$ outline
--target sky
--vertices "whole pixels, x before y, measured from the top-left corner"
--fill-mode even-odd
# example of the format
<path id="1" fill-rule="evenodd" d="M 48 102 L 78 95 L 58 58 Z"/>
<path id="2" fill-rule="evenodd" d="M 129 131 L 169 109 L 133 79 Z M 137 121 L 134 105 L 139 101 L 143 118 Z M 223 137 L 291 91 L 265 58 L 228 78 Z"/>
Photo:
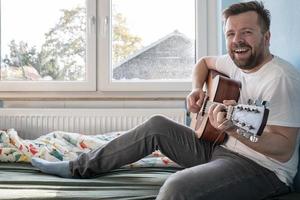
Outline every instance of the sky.
<path id="1" fill-rule="evenodd" d="M 13 38 L 17 41 L 23 40 L 27 42 L 31 46 L 35 46 L 39 47 L 44 41 L 44 33 L 48 32 L 50 28 L 54 26 L 58 22 L 58 18 L 52 16 L 60 16 L 61 10 L 67 8 L 71 8 L 79 2 L 85 2 L 82 0 L 1 0 L 1 47 L 4 52 L 8 50 L 7 45 Z"/>
<path id="2" fill-rule="evenodd" d="M 150 43 L 172 32 L 176 29 L 191 38 L 195 38 L 195 11 L 194 0 L 113 0 L 113 5 L 115 3 L 117 11 L 124 13 L 127 18 L 128 25 L 130 26 L 132 33 L 143 36 L 146 44 Z"/>
<path id="3" fill-rule="evenodd" d="M 112 4 L 116 5 L 117 12 L 121 12 L 127 17 L 127 23 L 131 33 L 138 35 L 142 37 L 145 45 L 152 43 L 170 33 L 177 30 L 185 34 L 190 38 L 194 38 L 194 26 L 195 22 L 194 11 L 194 0 L 112 0 Z M 71 8 L 80 3 L 84 3 L 86 0 L 1 0 L 1 40 L 2 54 L 8 51 L 8 44 L 13 38 L 17 41 L 24 40 L 31 46 L 36 46 L 38 49 L 44 41 L 44 33 L 48 32 L 50 28 L 54 26 L 58 21 L 58 17 L 61 9 Z"/>

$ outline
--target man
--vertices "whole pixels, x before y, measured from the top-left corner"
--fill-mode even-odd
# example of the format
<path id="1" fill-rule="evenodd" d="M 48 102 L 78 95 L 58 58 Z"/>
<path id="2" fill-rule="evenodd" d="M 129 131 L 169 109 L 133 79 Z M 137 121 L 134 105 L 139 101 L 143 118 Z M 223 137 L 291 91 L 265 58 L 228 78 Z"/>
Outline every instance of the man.
<path id="1" fill-rule="evenodd" d="M 194 130 L 178 124 L 162 116 L 155 116 L 99 149 L 89 153 L 81 154 L 76 160 L 60 162 L 49 162 L 34 158 L 31 163 L 45 172 L 65 177 L 78 177 L 87 178 L 122 166 L 135 161 L 151 153 L 157 149 L 174 161 L 186 168 L 170 176 L 160 190 L 157 199 L 200 199 L 258 200 L 289 192 L 292 181 L 297 169 L 299 140 L 298 135 L 300 124 L 300 90 L 296 87 L 300 86 L 299 73 L 290 64 L 276 56 L 272 55 L 269 50 L 270 36 L 270 18 L 269 11 L 264 8 L 263 3 L 253 2 L 234 4 L 223 12 L 224 20 L 224 29 L 227 46 L 228 55 L 217 57 L 205 57 L 199 60 L 194 69 L 193 80 L 194 88 L 187 98 L 188 111 L 198 112 L 203 101 L 204 93 L 202 89 L 209 70 L 214 69 L 223 73 L 234 79 L 241 81 L 242 85 L 241 94 L 239 102 L 244 104 L 249 99 L 268 100 L 270 111 L 268 122 L 258 142 L 254 143 L 239 135 L 234 127 L 225 126 L 224 105 L 212 106 L 209 110 L 209 119 L 212 125 L 221 131 L 225 131 L 229 136 L 227 141 L 222 145 L 215 145 L 211 142 L 196 138 Z M 236 104 L 231 100 L 223 101 L 226 106 Z"/>

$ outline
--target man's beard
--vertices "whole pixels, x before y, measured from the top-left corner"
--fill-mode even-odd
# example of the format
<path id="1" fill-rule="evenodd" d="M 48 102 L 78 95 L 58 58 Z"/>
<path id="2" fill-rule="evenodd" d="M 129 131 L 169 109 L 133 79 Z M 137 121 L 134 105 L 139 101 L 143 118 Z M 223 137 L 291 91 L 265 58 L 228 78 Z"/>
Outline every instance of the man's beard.
<path id="1" fill-rule="evenodd" d="M 237 45 L 233 48 L 241 48 L 246 47 L 250 49 L 251 54 L 248 58 L 244 60 L 236 59 L 235 54 L 232 50 L 230 53 L 231 54 L 229 54 L 236 66 L 240 68 L 241 69 L 246 70 L 250 70 L 260 65 L 263 61 L 263 52 L 260 48 L 261 51 L 252 51 L 252 47 L 244 43 L 242 43 Z M 262 43 L 261 43 L 257 46 L 261 47 L 262 45 Z"/>

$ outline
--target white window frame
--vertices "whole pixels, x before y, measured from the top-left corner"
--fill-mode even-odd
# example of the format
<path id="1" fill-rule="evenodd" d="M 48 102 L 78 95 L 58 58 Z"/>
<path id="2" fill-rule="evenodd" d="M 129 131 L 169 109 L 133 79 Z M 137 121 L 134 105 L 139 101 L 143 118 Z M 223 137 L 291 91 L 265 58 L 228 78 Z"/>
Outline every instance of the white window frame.
<path id="1" fill-rule="evenodd" d="M 87 6 L 87 47 L 86 70 L 86 81 L 4 81 L 6 80 L 0 81 L 0 91 L 96 91 L 96 0 L 86 0 Z"/>
<path id="2" fill-rule="evenodd" d="M 112 81 L 111 75 L 110 46 L 111 33 L 109 31 L 111 30 L 110 11 L 110 0 L 103 0 L 100 5 L 98 5 L 99 32 L 98 39 L 98 69 L 98 77 L 102 77 L 98 81 L 98 88 L 102 91 L 189 91 L 191 88 L 191 81 L 141 81 L 137 82 L 123 81 Z M 209 43 L 208 38 L 209 33 L 208 27 L 209 21 L 207 8 L 209 7 L 215 10 L 217 9 L 217 0 L 195 0 L 196 4 L 196 21 L 196 60 L 201 57 L 207 55 Z"/>
<path id="3" fill-rule="evenodd" d="M 13 93 L 17 91 L 32 91 L 32 93 L 27 93 L 27 96 L 35 96 L 41 91 L 52 91 L 51 97 L 55 97 L 56 94 L 59 97 L 78 96 L 91 94 L 94 97 L 102 97 L 115 96 L 119 91 L 124 92 L 130 96 L 131 93 L 143 91 L 143 93 L 150 92 L 154 95 L 165 94 L 167 91 L 176 94 L 179 92 L 185 92 L 190 91 L 192 85 L 191 81 L 165 81 L 157 82 L 153 81 L 137 82 L 131 82 L 111 81 L 110 52 L 110 17 L 110 0 L 86 0 L 87 4 L 87 15 L 88 19 L 87 30 L 87 81 L 80 82 L 78 81 L 6 81 L 0 81 L 0 91 L 12 93 L 2 93 L 17 97 L 19 93 Z M 219 41 L 219 8 L 220 0 L 196 0 L 196 15 L 196 61 L 203 56 L 212 55 L 216 55 L 220 52 L 218 49 L 221 44 Z M 65 91 L 71 91 L 66 93 L 59 93 Z M 85 91 L 85 93 L 80 92 Z"/>

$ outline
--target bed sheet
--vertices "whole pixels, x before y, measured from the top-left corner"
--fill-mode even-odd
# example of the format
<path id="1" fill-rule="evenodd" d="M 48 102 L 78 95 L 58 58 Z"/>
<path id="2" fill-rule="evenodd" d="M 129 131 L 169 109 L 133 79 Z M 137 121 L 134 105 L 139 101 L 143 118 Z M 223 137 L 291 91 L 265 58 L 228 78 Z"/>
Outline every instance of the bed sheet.
<path id="1" fill-rule="evenodd" d="M 124 134 L 124 132 L 113 132 L 105 134 L 93 135 L 89 135 L 60 131 L 51 132 L 33 140 L 27 140 L 20 137 L 15 129 L 0 130 L 0 162 L 9 162 L 13 163 L 18 162 L 30 162 L 32 157 L 38 157 L 50 161 L 59 161 L 75 159 L 81 153 L 90 151 L 98 148 L 104 145 L 108 142 Z M 181 167 L 162 154 L 157 150 L 150 155 L 134 163 L 132 163 L 124 167 L 134 168 L 135 167 Z"/>
<path id="2" fill-rule="evenodd" d="M 114 199 L 126 199 L 130 200 L 139 199 L 154 199 L 158 193 L 159 189 L 164 182 L 170 175 L 178 170 L 177 168 L 167 167 L 160 168 L 158 167 L 152 167 L 134 168 L 130 169 L 126 168 L 115 170 L 97 177 L 90 179 L 66 179 L 41 173 L 39 170 L 26 163 L 0 163 L 0 200 L 8 199 L 13 200 L 19 199 L 42 200 L 54 199 L 58 200 L 73 199 L 87 200 L 101 199 L 105 199 L 109 200 Z"/>

